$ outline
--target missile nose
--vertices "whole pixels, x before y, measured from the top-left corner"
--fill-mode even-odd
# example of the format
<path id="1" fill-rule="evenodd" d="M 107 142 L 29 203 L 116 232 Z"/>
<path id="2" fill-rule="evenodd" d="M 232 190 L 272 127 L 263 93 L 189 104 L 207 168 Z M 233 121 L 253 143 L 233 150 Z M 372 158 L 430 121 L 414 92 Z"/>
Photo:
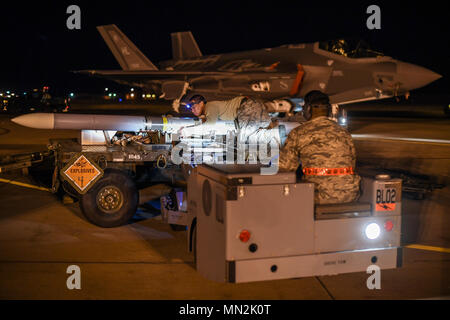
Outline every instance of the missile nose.
<path id="1" fill-rule="evenodd" d="M 437 80 L 443 76 L 434 72 L 426 68 L 412 64 L 398 61 L 397 64 L 397 75 L 400 81 L 407 90 L 411 90 L 419 88 L 427 85 Z"/>
<path id="2" fill-rule="evenodd" d="M 54 114 L 50 113 L 37 113 L 33 114 L 27 114 L 16 117 L 10 120 L 13 122 L 22 126 L 39 129 L 54 129 Z"/>

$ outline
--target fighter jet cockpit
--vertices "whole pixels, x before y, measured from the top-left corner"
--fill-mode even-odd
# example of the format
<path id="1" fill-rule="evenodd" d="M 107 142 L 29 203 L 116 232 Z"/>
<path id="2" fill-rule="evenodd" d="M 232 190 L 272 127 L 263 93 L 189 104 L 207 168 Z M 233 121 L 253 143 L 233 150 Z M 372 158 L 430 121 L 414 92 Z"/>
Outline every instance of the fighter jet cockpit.
<path id="1" fill-rule="evenodd" d="M 339 39 L 335 40 L 323 41 L 319 42 L 319 48 L 336 54 L 350 58 L 372 58 L 377 57 L 384 56 L 384 54 L 380 52 L 374 50 L 370 48 L 369 44 L 363 40 L 355 39 Z"/>

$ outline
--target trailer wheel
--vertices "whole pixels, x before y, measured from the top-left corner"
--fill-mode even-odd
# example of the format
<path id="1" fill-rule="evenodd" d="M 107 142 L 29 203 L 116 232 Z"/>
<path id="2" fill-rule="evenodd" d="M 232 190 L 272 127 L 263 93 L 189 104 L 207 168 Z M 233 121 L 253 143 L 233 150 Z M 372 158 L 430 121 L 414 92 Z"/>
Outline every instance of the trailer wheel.
<path id="1" fill-rule="evenodd" d="M 84 215 L 89 221 L 98 226 L 106 228 L 117 227 L 126 224 L 136 212 L 138 201 L 138 191 L 134 182 L 127 174 L 120 170 L 114 169 L 106 169 L 103 177 L 86 193 L 82 197 L 80 203 L 80 207 Z"/>

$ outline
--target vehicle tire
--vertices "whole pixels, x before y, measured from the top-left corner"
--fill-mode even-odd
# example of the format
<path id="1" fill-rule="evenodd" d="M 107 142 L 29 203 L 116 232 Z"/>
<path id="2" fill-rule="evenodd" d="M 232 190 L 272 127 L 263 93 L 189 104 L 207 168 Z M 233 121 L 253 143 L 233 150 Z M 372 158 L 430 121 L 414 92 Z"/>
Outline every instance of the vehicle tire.
<path id="1" fill-rule="evenodd" d="M 134 182 L 129 175 L 122 171 L 117 169 L 106 169 L 103 177 L 85 194 L 81 198 L 80 207 L 85 217 L 94 224 L 101 227 L 108 228 L 121 226 L 127 223 L 135 213 L 139 202 L 139 197 L 137 188 Z"/>

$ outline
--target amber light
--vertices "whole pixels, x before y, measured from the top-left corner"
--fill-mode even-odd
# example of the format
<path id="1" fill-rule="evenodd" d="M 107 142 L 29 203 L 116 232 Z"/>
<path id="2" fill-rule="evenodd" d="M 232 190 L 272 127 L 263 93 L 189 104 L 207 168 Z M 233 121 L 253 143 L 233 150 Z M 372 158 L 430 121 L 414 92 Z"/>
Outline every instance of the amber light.
<path id="1" fill-rule="evenodd" d="M 389 220 L 384 223 L 384 227 L 386 231 L 391 231 L 393 228 L 393 222 Z"/>
<path id="2" fill-rule="evenodd" d="M 247 230 L 242 230 L 239 236 L 239 239 L 243 242 L 247 242 L 249 240 L 251 235 L 249 231 Z"/>

